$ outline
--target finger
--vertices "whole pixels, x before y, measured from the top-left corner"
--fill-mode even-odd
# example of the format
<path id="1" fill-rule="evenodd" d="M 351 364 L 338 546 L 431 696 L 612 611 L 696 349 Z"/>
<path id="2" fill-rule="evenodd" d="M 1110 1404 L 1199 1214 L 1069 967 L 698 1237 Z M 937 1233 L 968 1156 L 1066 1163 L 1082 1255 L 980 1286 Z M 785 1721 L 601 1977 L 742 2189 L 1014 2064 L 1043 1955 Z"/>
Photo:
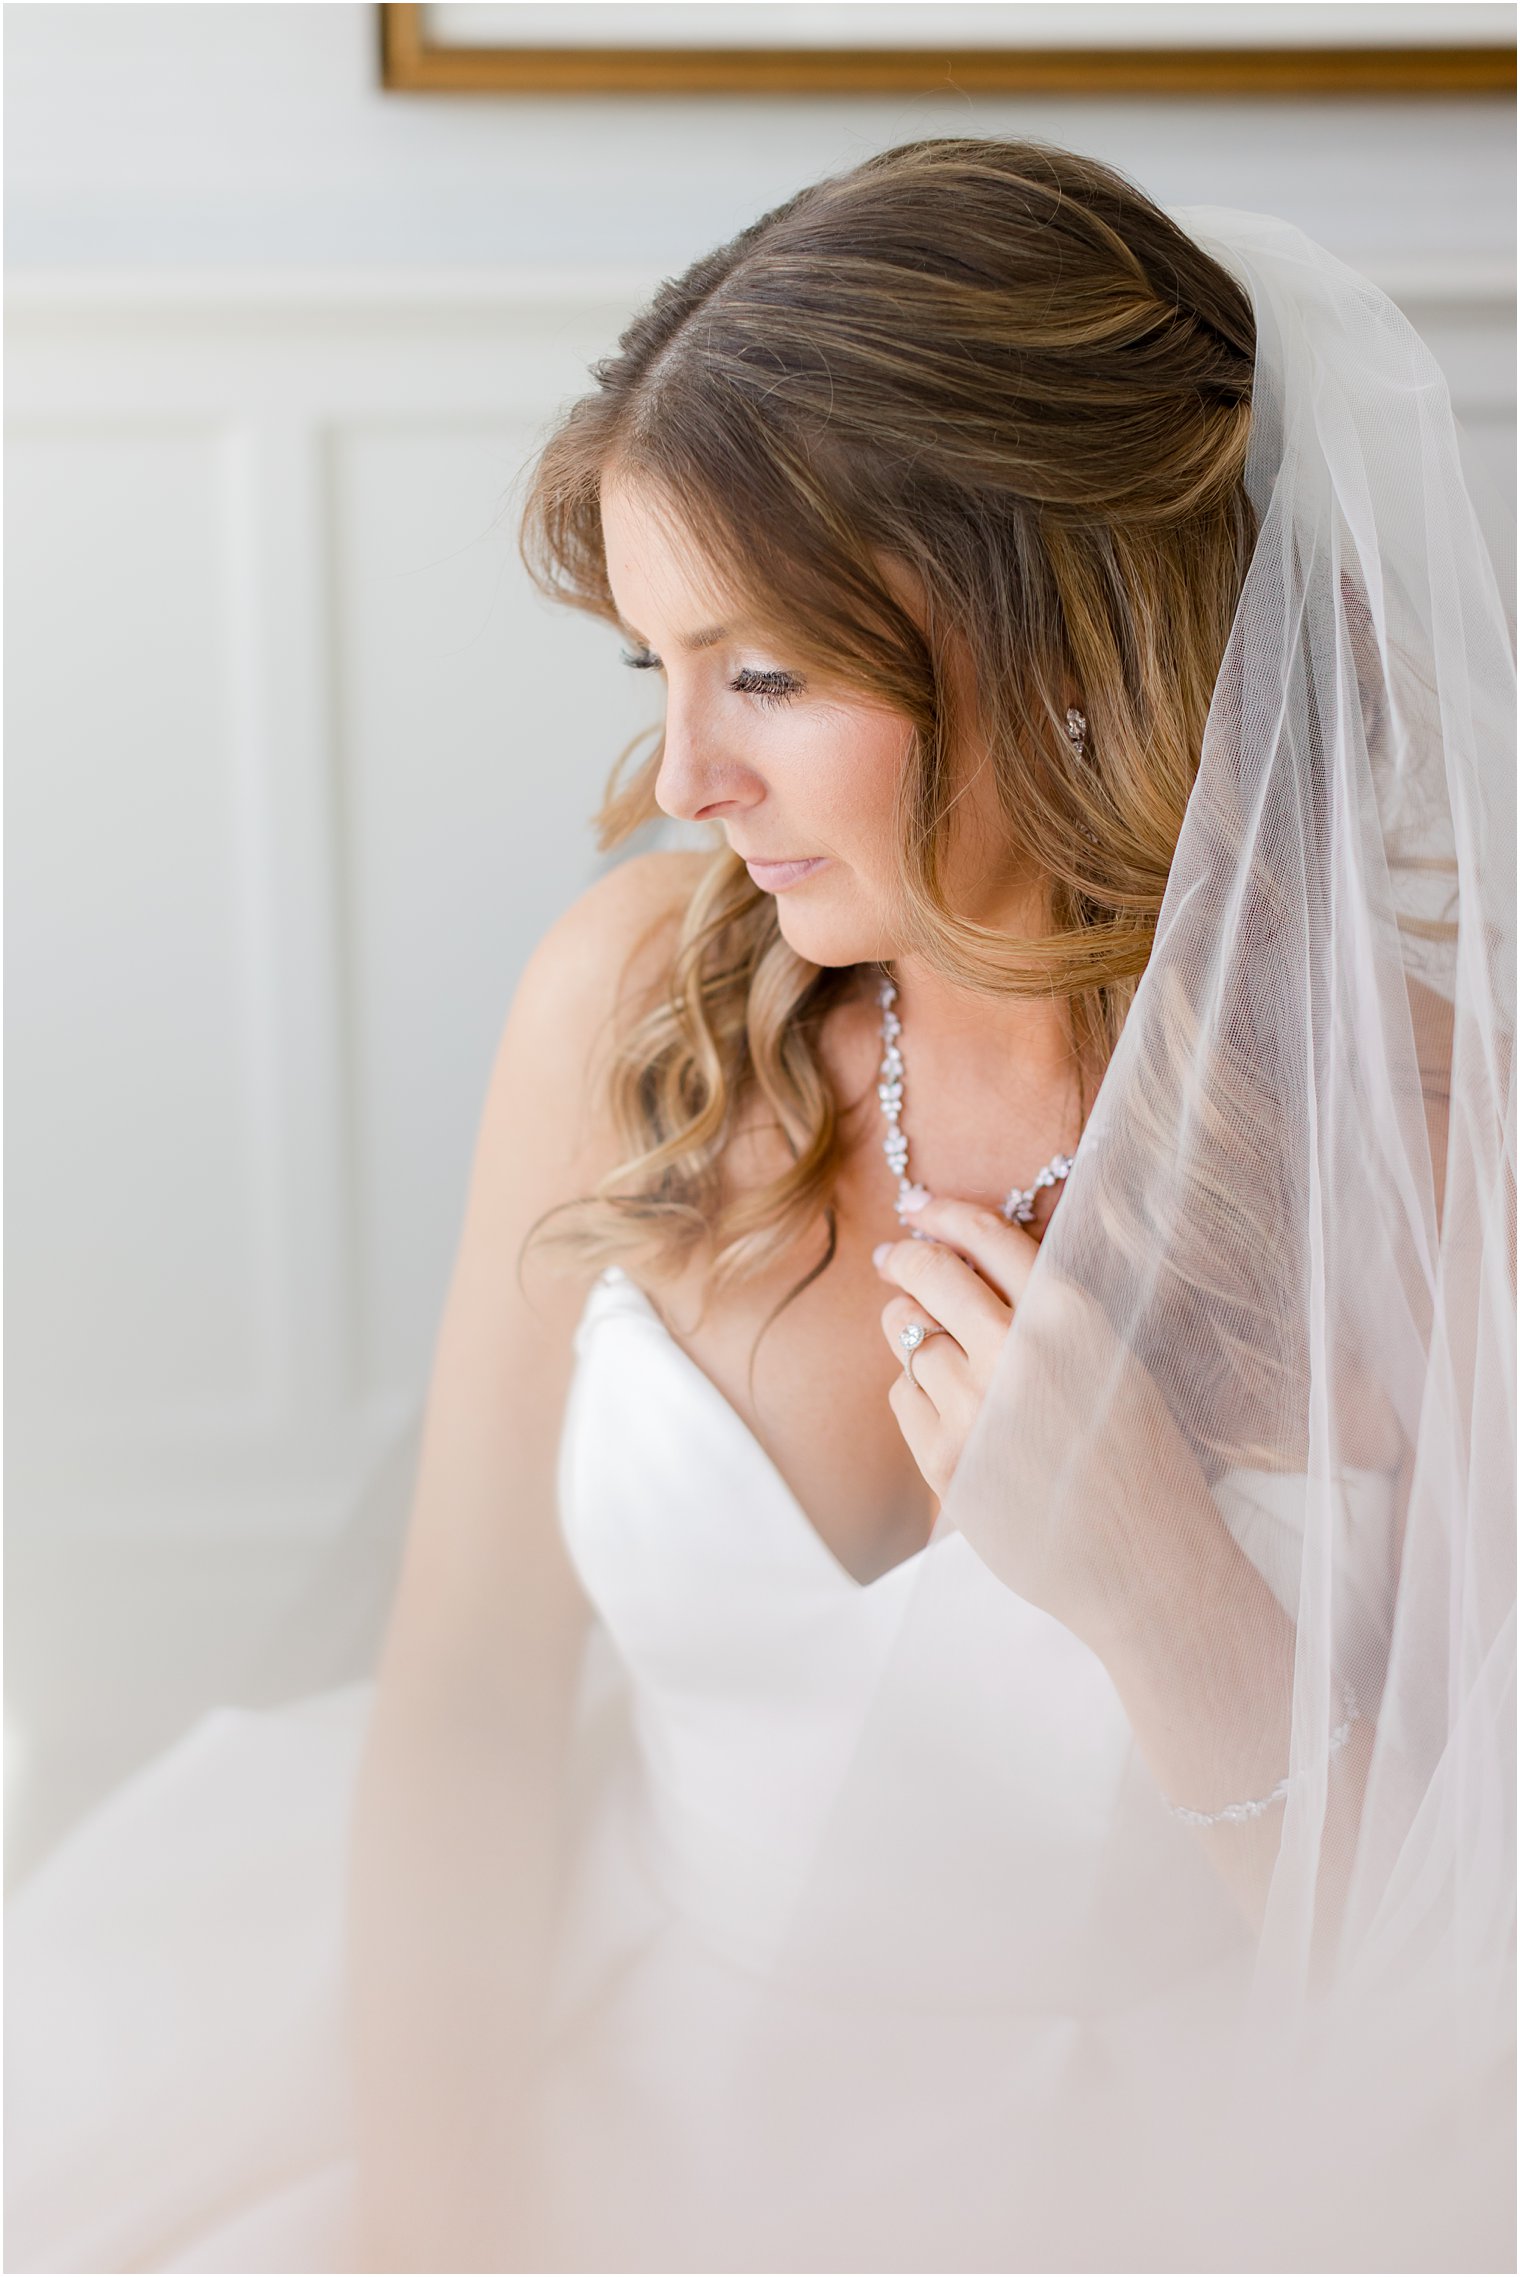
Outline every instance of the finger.
<path id="1" fill-rule="evenodd" d="M 937 1494 L 943 1491 L 940 1456 L 941 1422 L 933 1400 L 903 1372 L 894 1382 L 888 1394 L 889 1402 L 900 1432 L 921 1474 Z"/>
<path id="2" fill-rule="evenodd" d="M 909 1240 L 881 1245 L 873 1259 L 884 1280 L 896 1285 L 936 1322 L 945 1327 L 967 1355 L 981 1357 L 995 1351 L 1006 1335 L 1012 1318 L 1008 1306 L 974 1267 L 942 1243 Z"/>
<path id="3" fill-rule="evenodd" d="M 912 1212 L 914 1226 L 963 1255 L 1011 1307 L 1022 1294 L 1039 1251 L 1039 1244 L 1027 1230 L 1006 1220 L 996 1211 L 956 1197 L 934 1196 Z"/>
<path id="4" fill-rule="evenodd" d="M 928 1382 L 930 1390 L 948 1388 L 949 1371 L 967 1369 L 967 1356 L 951 1333 L 929 1318 L 925 1308 L 904 1295 L 892 1299 L 882 1313 L 882 1328 L 889 1346 L 900 1363 L 911 1357 L 915 1378 L 921 1381 L 925 1379 L 925 1364 L 931 1352 L 936 1356 L 936 1367 L 929 1372 Z M 924 1337 L 909 1353 L 901 1343 L 901 1332 L 913 1324 L 927 1331 Z M 936 1394 L 936 1404 L 943 1407 L 944 1401 Z"/>
<path id="5" fill-rule="evenodd" d="M 890 1343 L 897 1349 L 900 1331 L 915 1323 L 926 1330 L 941 1328 L 945 1325 L 932 1316 L 927 1305 L 902 1293 L 890 1295 L 881 1315 L 882 1328 Z M 962 1351 L 952 1333 L 947 1331 L 943 1340 L 953 1352 Z"/>

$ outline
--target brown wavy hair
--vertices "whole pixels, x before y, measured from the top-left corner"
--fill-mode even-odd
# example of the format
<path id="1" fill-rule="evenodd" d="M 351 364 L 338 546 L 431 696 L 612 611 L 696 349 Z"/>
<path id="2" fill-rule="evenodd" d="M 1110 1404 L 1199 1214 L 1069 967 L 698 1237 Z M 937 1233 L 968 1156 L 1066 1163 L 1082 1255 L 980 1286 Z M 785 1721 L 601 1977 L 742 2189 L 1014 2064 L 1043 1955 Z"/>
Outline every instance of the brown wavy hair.
<path id="1" fill-rule="evenodd" d="M 604 471 L 636 479 L 700 539 L 715 580 L 787 654 L 897 710 L 913 729 L 899 792 L 903 948 L 966 987 L 1064 1001 L 1078 1063 L 1102 1072 L 1146 963 L 1199 756 L 1209 703 L 1255 534 L 1243 481 L 1255 347 L 1251 306 L 1240 286 L 1137 189 L 1103 164 L 1037 144 L 964 138 L 910 142 L 803 190 L 660 288 L 553 431 L 530 469 L 519 543 L 538 588 L 615 626 L 598 502 Z M 817 1041 L 822 1022 L 860 975 L 809 964 L 781 939 L 774 904 L 726 849 L 714 854 L 685 912 L 663 982 L 617 1038 L 609 1079 L 624 1158 L 597 1190 L 541 1233 L 588 1263 L 641 1263 L 657 1274 L 705 1253 L 711 1286 L 760 1269 L 806 1232 L 828 1225 L 844 1138 Z M 970 722 L 957 716 L 948 651 L 961 641 L 1010 847 L 1042 885 L 1047 929 L 1018 938 L 971 923 L 945 896 L 945 850 Z M 598 818 L 601 845 L 615 847 L 654 816 L 660 745 L 630 775 L 625 752 Z M 742 1115 L 756 1108 L 784 1136 L 789 1162 L 769 1183 L 734 1191 L 722 1168 Z M 883 574 L 887 561 L 912 571 L 925 606 L 915 618 Z M 1064 719 L 1074 691 L 1088 720 L 1086 757 L 1075 755 Z"/>

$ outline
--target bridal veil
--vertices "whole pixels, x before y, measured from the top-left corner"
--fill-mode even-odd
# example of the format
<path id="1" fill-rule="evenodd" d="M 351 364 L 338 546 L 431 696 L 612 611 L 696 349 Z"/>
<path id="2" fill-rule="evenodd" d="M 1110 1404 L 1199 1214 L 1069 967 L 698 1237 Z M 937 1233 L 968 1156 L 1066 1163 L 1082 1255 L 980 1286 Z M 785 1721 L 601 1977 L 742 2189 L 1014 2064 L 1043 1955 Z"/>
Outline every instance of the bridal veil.
<path id="1" fill-rule="evenodd" d="M 953 2093 L 985 2116 L 984 2151 L 1011 2179 L 945 2240 L 942 2267 L 1505 2267 L 1511 2250 L 1514 1864 L 1514 675 L 1509 625 L 1464 481 L 1446 385 L 1428 350 L 1384 294 L 1282 221 L 1203 208 L 1176 217 L 1250 292 L 1258 336 L 1247 485 L 1260 530 L 1220 674 L 1153 950 L 983 1409 L 940 1513 L 995 1572 L 1016 1567 L 1035 1529 L 1049 1570 L 1085 1556 L 1084 1511 L 1098 1475 L 1130 1481 L 1133 1534 L 1161 1541 L 1174 1520 L 1167 1472 L 1142 1439 L 1161 1410 L 1211 1487 L 1228 1489 L 1238 1543 L 1289 1619 L 1268 1770 L 1242 1794 L 1230 1776 L 1267 1734 L 1239 1728 L 1261 1701 L 1251 1606 L 1179 1586 L 1148 1610 L 1148 1650 L 1206 1655 L 1213 1687 L 1196 1735 L 1197 1789 L 1167 1798 L 1137 1752 L 1117 1791 L 1073 1803 L 1105 1814 L 1091 1879 L 1008 1912 L 957 1866 L 958 1818 L 909 1817 L 899 1801 L 957 1613 L 942 1560 L 923 1559 L 835 1812 L 755 1990 L 751 2088 L 759 2104 L 795 2088 L 765 2076 L 766 2009 L 784 1985 L 867 2034 L 867 1987 L 889 1969 L 925 2016 L 1016 2017 L 1060 2011 L 1094 2026 L 1053 2101 L 1036 2175 L 998 2128 L 998 2034 L 982 2029 Z M 822 2156 L 868 2145 L 903 2076 L 862 2068 Z M 1255 1845 L 1261 1897 L 1246 1919 L 1225 1894 L 1228 1844 Z M 1053 1439 L 1046 1418 L 1076 1405 L 1089 1421 L 1076 1441 Z M 944 2052 L 925 2025 L 917 2093 Z M 1014 1790 L 985 1794 L 984 1815 L 1019 1812 Z M 1163 1406 L 1135 1402 L 1135 1362 Z"/>

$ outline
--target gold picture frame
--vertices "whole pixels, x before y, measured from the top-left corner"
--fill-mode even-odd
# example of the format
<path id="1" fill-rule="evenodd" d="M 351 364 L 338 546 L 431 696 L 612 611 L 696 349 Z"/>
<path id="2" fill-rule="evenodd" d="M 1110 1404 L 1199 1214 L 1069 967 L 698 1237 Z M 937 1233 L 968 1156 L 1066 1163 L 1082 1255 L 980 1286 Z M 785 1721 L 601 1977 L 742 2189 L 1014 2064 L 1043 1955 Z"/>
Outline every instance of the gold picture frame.
<path id="1" fill-rule="evenodd" d="M 1514 96 L 1516 50 L 1501 46 L 1425 46 L 1258 48 L 1092 48 L 820 49 L 466 47 L 429 41 L 425 6 L 385 0 L 379 8 L 381 83 L 389 91 L 582 95 L 924 95 L 937 93 L 1125 97 L 1407 97 Z"/>

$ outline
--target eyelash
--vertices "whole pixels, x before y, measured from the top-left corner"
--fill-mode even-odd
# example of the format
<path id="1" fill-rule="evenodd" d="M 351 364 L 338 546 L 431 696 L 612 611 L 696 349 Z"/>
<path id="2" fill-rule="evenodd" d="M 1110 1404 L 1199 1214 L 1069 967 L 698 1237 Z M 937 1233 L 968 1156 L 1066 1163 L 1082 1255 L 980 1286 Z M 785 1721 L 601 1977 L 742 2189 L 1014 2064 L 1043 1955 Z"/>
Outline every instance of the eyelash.
<path id="1" fill-rule="evenodd" d="M 788 702 L 800 692 L 802 683 L 790 675 L 780 672 L 763 673 L 745 670 L 739 673 L 728 685 L 736 692 L 753 696 L 764 708 L 771 708 Z M 631 652 L 626 650 L 622 652 L 622 661 L 631 668 L 638 670 L 662 670 L 660 660 L 649 651 Z"/>

